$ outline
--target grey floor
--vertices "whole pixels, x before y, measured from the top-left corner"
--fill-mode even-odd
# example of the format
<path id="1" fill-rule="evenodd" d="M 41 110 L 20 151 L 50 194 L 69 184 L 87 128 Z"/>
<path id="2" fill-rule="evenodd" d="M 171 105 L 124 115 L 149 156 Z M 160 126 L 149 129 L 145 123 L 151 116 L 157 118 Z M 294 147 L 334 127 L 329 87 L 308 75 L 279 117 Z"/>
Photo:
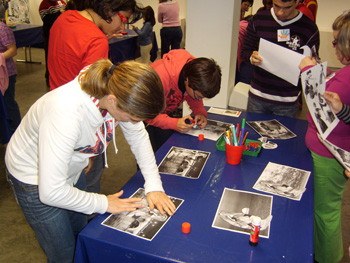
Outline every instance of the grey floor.
<path id="1" fill-rule="evenodd" d="M 6 183 L 5 172 L 4 157 L 6 145 L 0 145 L 0 231 L 0 263 L 31 262 L 46 262 L 46 258 L 39 246 L 33 232 L 27 223 L 21 211 L 15 201 L 11 191 Z M 44 75 L 45 69 L 44 53 L 42 49 L 36 49 L 32 48 L 32 61 L 41 62 L 41 64 L 33 64 L 16 62 L 16 66 L 18 71 L 16 87 L 16 99 L 19 105 L 22 116 L 23 117 L 30 107 L 37 99 L 48 91 L 46 87 Z M 110 194 L 118 192 L 136 171 L 136 162 L 120 130 L 118 128 L 116 136 L 117 140 L 118 153 L 116 156 L 112 145 L 108 150 L 108 160 L 109 168 L 104 170 L 101 185 L 103 194 Z M 350 221 L 350 189 L 348 184 L 344 195 L 342 212 L 344 253 L 345 255 L 341 263 L 350 262 L 348 248 L 350 244 L 349 225 L 347 225 Z M 307 111 L 306 107 L 304 107 L 297 118 L 305 119 Z M 24 59 L 24 52 L 22 48 L 18 50 L 17 59 Z"/>

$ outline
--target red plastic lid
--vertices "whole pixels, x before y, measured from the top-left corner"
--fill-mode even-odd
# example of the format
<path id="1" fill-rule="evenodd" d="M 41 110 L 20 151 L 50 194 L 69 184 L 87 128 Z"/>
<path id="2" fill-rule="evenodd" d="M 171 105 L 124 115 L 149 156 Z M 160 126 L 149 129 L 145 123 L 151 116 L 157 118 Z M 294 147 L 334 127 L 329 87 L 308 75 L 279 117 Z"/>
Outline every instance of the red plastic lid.
<path id="1" fill-rule="evenodd" d="M 182 232 L 186 234 L 189 233 L 190 233 L 191 228 L 191 224 L 187 222 L 184 222 L 182 225 Z"/>
<path id="2" fill-rule="evenodd" d="M 199 134 L 198 140 L 199 139 L 201 141 L 205 140 L 204 139 L 204 134 Z"/>

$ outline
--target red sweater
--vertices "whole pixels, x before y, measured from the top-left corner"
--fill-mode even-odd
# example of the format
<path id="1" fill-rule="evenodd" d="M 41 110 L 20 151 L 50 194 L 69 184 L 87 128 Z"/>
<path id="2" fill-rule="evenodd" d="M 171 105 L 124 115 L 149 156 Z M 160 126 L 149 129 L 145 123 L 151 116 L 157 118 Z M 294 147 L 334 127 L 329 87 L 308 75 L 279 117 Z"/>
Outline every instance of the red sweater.
<path id="1" fill-rule="evenodd" d="M 50 30 L 50 39 L 48 57 L 48 67 L 50 74 L 50 89 L 52 90 L 67 83 L 75 78 L 84 67 L 89 65 L 102 58 L 108 58 L 109 46 L 107 37 L 103 33 L 93 22 L 83 17 L 75 10 L 69 10 L 60 15 Z"/>

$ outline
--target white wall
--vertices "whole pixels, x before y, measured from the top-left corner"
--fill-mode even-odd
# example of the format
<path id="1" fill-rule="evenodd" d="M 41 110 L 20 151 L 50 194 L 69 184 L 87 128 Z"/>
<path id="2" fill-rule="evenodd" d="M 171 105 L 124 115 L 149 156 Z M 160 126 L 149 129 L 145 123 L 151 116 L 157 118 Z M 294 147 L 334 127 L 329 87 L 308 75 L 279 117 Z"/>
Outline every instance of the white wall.
<path id="1" fill-rule="evenodd" d="M 186 44 L 186 48 L 190 53 L 196 57 L 205 57 L 212 58 L 220 65 L 222 72 L 221 88 L 220 93 L 210 100 L 204 99 L 204 105 L 211 106 L 226 108 L 228 104 L 228 99 L 234 84 L 238 37 L 240 6 L 240 1 L 224 0 L 220 0 L 219 6 L 217 1 L 207 0 L 189 0 L 187 10 L 188 14 L 187 21 Z"/>

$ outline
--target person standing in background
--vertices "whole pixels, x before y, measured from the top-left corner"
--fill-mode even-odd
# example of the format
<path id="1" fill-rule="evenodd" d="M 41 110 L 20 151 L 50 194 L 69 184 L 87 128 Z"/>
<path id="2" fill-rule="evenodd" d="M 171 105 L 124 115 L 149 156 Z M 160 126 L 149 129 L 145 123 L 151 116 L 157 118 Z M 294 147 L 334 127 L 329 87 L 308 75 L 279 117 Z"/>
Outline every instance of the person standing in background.
<path id="1" fill-rule="evenodd" d="M 316 18 L 318 6 L 317 0 L 301 0 L 298 6 L 297 5 L 297 9 L 304 13 L 307 16 L 313 21 L 315 22 L 316 20 Z"/>
<path id="2" fill-rule="evenodd" d="M 155 24 L 155 17 L 153 8 L 150 6 L 146 6 L 144 9 L 143 14 L 144 24 L 141 30 L 134 26 L 133 25 L 133 29 L 139 36 L 139 41 L 141 57 L 141 62 L 147 64 L 151 64 L 150 53 L 152 49 L 152 42 L 151 35 L 153 31 L 153 27 Z"/>
<path id="3" fill-rule="evenodd" d="M 240 20 L 242 20 L 244 18 L 245 14 L 249 9 L 250 8 L 251 8 L 254 2 L 254 0 L 242 0 L 241 3 L 241 11 Z"/>
<path id="4" fill-rule="evenodd" d="M 273 74 L 259 67 L 263 59 L 259 54 L 259 43 L 261 38 L 303 55 L 303 46 L 307 45 L 310 49 L 315 47 L 317 54 L 319 47 L 319 31 L 317 25 L 295 8 L 299 5 L 299 0 L 273 0 L 273 8 L 269 10 L 261 11 L 254 15 L 248 26 L 241 55 L 244 62 L 254 64 L 250 86 L 247 111 L 252 112 L 277 115 L 295 118 L 299 110 L 299 98 L 301 94 L 301 85 L 300 81 L 296 86 Z M 281 70 L 288 70 L 287 68 Z"/>
<path id="5" fill-rule="evenodd" d="M 4 23 L 0 22 L 0 53 L 5 57 L 9 81 L 7 90 L 5 91 L 4 98 L 5 105 L 9 114 L 11 121 L 9 124 L 11 133 L 12 134 L 14 133 L 21 121 L 21 117 L 19 107 L 15 99 L 15 87 L 17 71 L 16 70 L 16 66 L 13 57 L 17 55 L 16 41 L 14 35 L 13 31 Z"/>
<path id="6" fill-rule="evenodd" d="M 49 36 L 50 30 L 53 24 L 62 12 L 64 11 L 66 4 L 63 0 L 62 1 L 50 0 L 43 0 L 40 5 L 39 8 L 39 13 L 41 18 L 43 22 L 43 28 L 42 26 L 44 41 L 45 58 L 46 66 L 45 76 L 47 87 L 50 87 L 49 82 L 49 74 L 47 61 L 48 55 L 48 46 Z"/>
<path id="7" fill-rule="evenodd" d="M 8 2 L 12 1 L 10 0 L 0 0 L 0 21 L 4 23 L 5 25 L 6 23 L 6 11 L 8 8 Z"/>
<path id="8" fill-rule="evenodd" d="M 183 34 L 179 17 L 179 4 L 177 1 L 169 0 L 159 0 L 158 13 L 158 22 L 162 24 L 162 28 L 160 32 L 161 38 L 161 57 L 168 52 L 173 49 L 180 49 L 180 45 L 182 40 Z"/>

